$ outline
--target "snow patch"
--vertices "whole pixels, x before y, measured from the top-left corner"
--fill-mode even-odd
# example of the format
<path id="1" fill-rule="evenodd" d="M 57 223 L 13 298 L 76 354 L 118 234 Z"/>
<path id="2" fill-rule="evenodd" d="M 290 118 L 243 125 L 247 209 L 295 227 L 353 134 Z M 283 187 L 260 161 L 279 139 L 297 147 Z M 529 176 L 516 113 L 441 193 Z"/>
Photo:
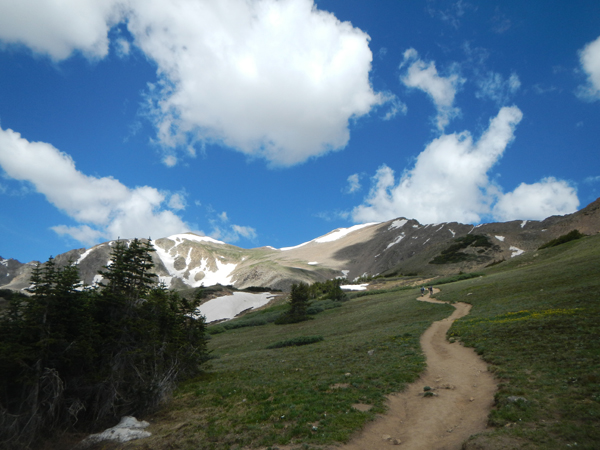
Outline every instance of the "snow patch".
<path id="1" fill-rule="evenodd" d="M 495 238 L 502 242 L 504 242 L 505 238 L 504 236 L 495 236 Z"/>
<path id="2" fill-rule="evenodd" d="M 89 248 L 91 249 L 86 250 L 78 259 L 75 263 L 75 265 L 79 265 L 93 250 L 93 248 Z"/>
<path id="3" fill-rule="evenodd" d="M 449 229 L 449 232 L 453 235 L 451 236 L 455 237 L 456 233 L 451 229 Z"/>
<path id="4" fill-rule="evenodd" d="M 514 246 L 510 246 L 510 249 L 512 252 L 511 258 L 517 256 L 522 255 L 520 254 L 524 253 L 524 250 L 518 248 Z"/>
<path id="5" fill-rule="evenodd" d="M 208 242 L 221 245 L 227 245 L 226 243 L 206 236 L 200 236 L 190 233 L 184 233 L 172 235 L 166 238 L 181 244 L 185 240 L 196 242 L 204 243 Z"/>
<path id="6" fill-rule="evenodd" d="M 319 243 L 323 243 L 335 241 L 340 239 L 353 232 L 366 227 L 378 224 L 380 222 L 373 222 L 371 223 L 362 224 L 347 228 L 340 228 L 333 231 L 325 235 L 310 241 L 291 247 L 286 247 L 279 249 L 282 251 L 286 251 L 298 248 L 308 244 L 312 242 Z"/>
<path id="7" fill-rule="evenodd" d="M 424 245 L 431 239 L 429 238 L 422 244 Z"/>
<path id="8" fill-rule="evenodd" d="M 96 286 L 100 285 L 104 278 L 101 274 L 96 274 L 93 278 L 92 282 L 92 286 Z"/>
<path id="9" fill-rule="evenodd" d="M 318 238 L 314 240 L 314 242 L 321 243 L 327 242 L 331 242 L 342 238 L 350 233 L 366 227 L 378 224 L 380 222 L 370 222 L 372 223 L 361 224 L 348 228 L 341 228 L 329 233 L 326 235 Z"/>
<path id="10" fill-rule="evenodd" d="M 436 232 L 437 232 L 444 228 L 445 225 L 443 224 L 442 223 L 441 227 L 436 230 Z"/>
<path id="11" fill-rule="evenodd" d="M 197 309 L 196 314 L 205 316 L 207 323 L 218 320 L 225 320 L 234 318 L 238 314 L 245 310 L 258 308 L 268 303 L 275 295 L 270 293 L 258 293 L 234 292 L 233 294 L 213 299 L 203 304 Z"/>
<path id="12" fill-rule="evenodd" d="M 367 288 L 368 284 L 361 284 L 357 285 L 341 285 L 340 288 L 344 290 L 360 291 L 368 289 Z"/>
<path id="13" fill-rule="evenodd" d="M 173 251 L 175 247 L 167 251 L 159 246 L 155 245 L 156 252 L 163 263 L 168 272 L 171 277 L 162 277 L 161 281 L 169 288 L 173 277 L 179 278 L 186 284 L 191 287 L 210 286 L 218 284 L 224 285 L 228 285 L 232 284 L 232 273 L 238 265 L 235 263 L 228 263 L 215 259 L 216 270 L 213 271 L 209 269 L 209 258 L 202 258 L 199 266 L 190 269 L 191 262 L 191 253 L 192 249 L 190 248 L 186 257 L 186 266 L 181 270 L 177 270 L 174 266 L 177 255 Z M 205 276 L 201 279 L 196 281 L 196 276 L 202 272 Z M 180 239 L 187 239 L 187 234 L 174 236 L 184 236 Z"/>
<path id="14" fill-rule="evenodd" d="M 306 264 L 311 265 L 317 265 L 320 263 L 316 262 L 312 261 L 314 262 L 309 262 Z"/>
<path id="15" fill-rule="evenodd" d="M 521 228 L 525 228 L 524 227 L 527 223 L 529 221 L 525 220 L 523 222 L 522 220 L 521 226 L 520 224 Z"/>
<path id="16" fill-rule="evenodd" d="M 404 233 L 402 233 L 402 234 L 398 236 L 390 243 L 389 243 L 384 251 L 396 244 L 400 242 L 405 236 L 404 237 Z"/>
<path id="17" fill-rule="evenodd" d="M 100 433 L 91 435 L 82 442 L 84 448 L 99 442 L 107 440 L 116 441 L 122 443 L 132 440 L 143 438 L 151 436 L 152 433 L 142 430 L 150 425 L 145 421 L 139 421 L 131 416 L 126 416 L 121 419 L 119 424 Z"/>
<path id="18" fill-rule="evenodd" d="M 215 259 L 217 270 L 213 272 L 208 270 L 208 259 L 203 259 L 201 266 L 198 267 L 191 270 L 189 274 L 189 279 L 184 278 L 182 273 L 182 278 L 184 282 L 192 287 L 198 287 L 202 285 L 206 286 L 210 286 L 218 284 L 224 285 L 228 285 L 232 284 L 232 273 L 238 265 L 234 263 L 223 263 Z M 199 281 L 194 280 L 195 276 L 200 272 L 204 272 L 204 278 Z"/>
<path id="19" fill-rule="evenodd" d="M 413 228 L 419 228 L 419 225 L 415 224 L 414 226 L 413 224 Z"/>
<path id="20" fill-rule="evenodd" d="M 392 222 L 392 223 L 388 229 L 389 230 L 390 230 L 403 227 L 408 221 L 407 219 L 399 219 Z"/>

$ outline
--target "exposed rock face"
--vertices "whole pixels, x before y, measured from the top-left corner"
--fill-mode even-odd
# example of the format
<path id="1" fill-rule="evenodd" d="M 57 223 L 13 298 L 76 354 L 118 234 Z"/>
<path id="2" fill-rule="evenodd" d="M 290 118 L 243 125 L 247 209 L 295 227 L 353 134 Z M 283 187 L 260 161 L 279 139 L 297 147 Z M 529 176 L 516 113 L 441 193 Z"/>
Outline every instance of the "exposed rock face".
<path id="1" fill-rule="evenodd" d="M 35 261 L 25 264 L 13 259 L 4 259 L 0 256 L 0 288 L 6 288 L 19 290 L 27 288 L 30 284 L 29 281 L 31 273 L 31 269 L 39 262 Z"/>
<path id="2" fill-rule="evenodd" d="M 549 217 L 542 221 L 516 221 L 484 224 L 476 226 L 457 223 L 447 223 L 422 225 L 415 220 L 400 218 L 383 223 L 367 224 L 336 230 L 299 246 L 282 249 L 267 247 L 244 249 L 209 238 L 189 233 L 175 235 L 153 241 L 156 251 L 153 255 L 156 273 L 168 288 L 179 289 L 220 284 L 244 288 L 252 286 L 262 286 L 286 290 L 294 283 L 301 281 L 309 283 L 344 276 L 351 280 L 361 276 L 391 273 L 431 276 L 476 270 L 494 262 L 511 259 L 525 252 L 533 251 L 550 240 L 576 229 L 585 234 L 594 234 L 600 231 L 600 198 L 583 209 L 571 215 Z M 81 276 L 85 283 L 91 285 L 102 280 L 98 271 L 109 263 L 114 240 L 86 249 L 73 250 L 55 257 L 58 264 L 66 264 L 70 261 L 78 264 Z M 35 263 L 22 264 L 14 260 L 0 259 L 0 286 L 15 289 L 28 288 L 31 271 Z M 480 235 L 485 237 L 489 245 L 485 247 L 468 247 L 462 251 L 470 257 L 463 261 L 445 264 L 430 264 L 430 261 L 460 238 L 470 235 Z"/>

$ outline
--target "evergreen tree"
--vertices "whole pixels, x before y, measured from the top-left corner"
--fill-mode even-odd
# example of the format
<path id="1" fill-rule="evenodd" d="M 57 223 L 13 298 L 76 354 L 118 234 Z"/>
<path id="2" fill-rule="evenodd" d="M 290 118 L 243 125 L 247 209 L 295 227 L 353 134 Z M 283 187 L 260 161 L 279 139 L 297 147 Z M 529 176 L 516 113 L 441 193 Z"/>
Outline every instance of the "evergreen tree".
<path id="1" fill-rule="evenodd" d="M 36 266 L 32 275 L 31 297 L 18 297 L 10 304 L 9 308 L 0 318 L 0 411 L 0 442 L 3 447 L 18 446 L 27 446 L 44 430 L 55 428 L 57 424 L 68 420 L 70 412 L 75 411 L 73 399 L 65 395 L 66 379 L 70 380 L 70 390 L 76 389 L 76 379 L 86 365 L 84 336 L 87 323 L 83 298 L 85 293 L 78 290 L 80 284 L 77 268 L 71 265 L 59 269 L 51 257 L 46 264 Z"/>
<path id="2" fill-rule="evenodd" d="M 115 243 L 110 263 L 102 273 L 107 284 L 94 289 L 82 289 L 76 266 L 57 267 L 53 259 L 33 269 L 31 297 L 11 297 L 8 308 L 0 313 L 0 448 L 26 448 L 46 433 L 67 428 L 72 424 L 100 426 L 123 415 L 137 413 L 153 408 L 169 394 L 179 380 L 196 375 L 207 357 L 204 319 L 194 317 L 200 300 L 187 300 L 157 284 L 156 275 L 152 273 L 151 243 L 134 240 L 127 245 L 122 240 Z"/>
<path id="3" fill-rule="evenodd" d="M 310 304 L 309 300 L 310 296 L 310 288 L 306 283 L 292 284 L 290 295 L 289 308 L 275 323 L 282 324 L 295 323 L 312 319 L 307 313 L 307 310 Z"/>

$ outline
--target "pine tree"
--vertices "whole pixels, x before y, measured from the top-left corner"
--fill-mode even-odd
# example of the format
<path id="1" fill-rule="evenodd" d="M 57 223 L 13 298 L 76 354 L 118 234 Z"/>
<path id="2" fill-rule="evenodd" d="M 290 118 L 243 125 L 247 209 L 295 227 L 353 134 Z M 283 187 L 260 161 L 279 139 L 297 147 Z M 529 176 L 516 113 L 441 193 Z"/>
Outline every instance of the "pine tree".
<path id="1" fill-rule="evenodd" d="M 310 288 L 306 283 L 292 284 L 290 295 L 289 308 L 275 323 L 280 324 L 295 323 L 311 319 L 306 312 L 310 304 L 309 300 L 310 296 Z"/>
<path id="2" fill-rule="evenodd" d="M 73 423 L 102 425 L 121 416 L 153 408 L 169 395 L 179 380 L 196 375 L 207 357 L 204 319 L 194 319 L 199 300 L 186 300 L 156 283 L 156 275 L 152 273 L 151 243 L 134 240 L 127 245 L 120 240 L 114 247 L 111 262 L 103 272 L 107 285 L 92 289 L 82 289 L 76 266 L 58 267 L 52 258 L 46 263 L 35 268 L 32 275 L 31 297 L 11 298 L 8 308 L 0 312 L 0 448 L 25 448 L 45 433 L 64 429 Z"/>

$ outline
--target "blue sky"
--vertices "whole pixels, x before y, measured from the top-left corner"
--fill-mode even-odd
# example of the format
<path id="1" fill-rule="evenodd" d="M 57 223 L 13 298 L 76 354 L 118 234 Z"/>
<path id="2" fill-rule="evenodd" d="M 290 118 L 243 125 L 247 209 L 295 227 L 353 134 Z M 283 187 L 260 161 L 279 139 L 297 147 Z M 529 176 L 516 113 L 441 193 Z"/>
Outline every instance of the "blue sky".
<path id="1" fill-rule="evenodd" d="M 467 223 L 533 219 L 574 212 L 600 196 L 600 3 L 596 1 L 446 1 L 258 0 L 66 0 L 60 3 L 48 0 L 0 0 L 0 255 L 28 262 L 119 237 L 162 237 L 189 230 L 246 248 L 268 245 L 282 247 L 297 245 L 340 227 L 407 216 L 425 223 L 456 221 Z"/>

